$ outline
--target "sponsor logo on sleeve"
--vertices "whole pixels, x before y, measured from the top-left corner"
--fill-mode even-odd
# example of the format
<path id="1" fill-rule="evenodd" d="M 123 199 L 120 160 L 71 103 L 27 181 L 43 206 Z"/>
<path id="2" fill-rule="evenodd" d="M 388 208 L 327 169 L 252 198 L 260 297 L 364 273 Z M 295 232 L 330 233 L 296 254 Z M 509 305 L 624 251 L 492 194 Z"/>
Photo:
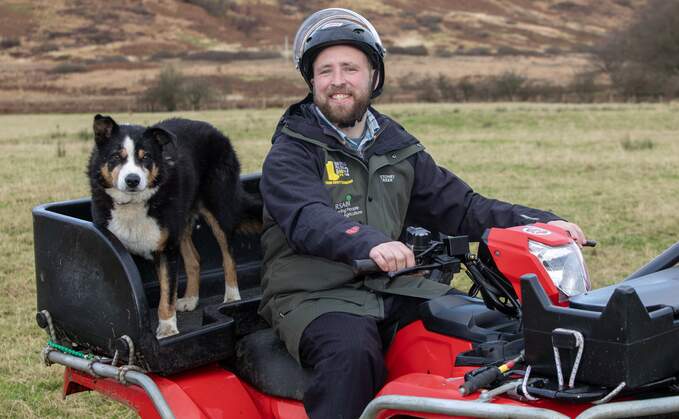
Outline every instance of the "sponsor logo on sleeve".
<path id="1" fill-rule="evenodd" d="M 352 227 L 351 227 L 345 231 L 345 234 L 350 236 L 354 235 L 360 231 L 360 227 L 358 226 L 354 226 Z"/>

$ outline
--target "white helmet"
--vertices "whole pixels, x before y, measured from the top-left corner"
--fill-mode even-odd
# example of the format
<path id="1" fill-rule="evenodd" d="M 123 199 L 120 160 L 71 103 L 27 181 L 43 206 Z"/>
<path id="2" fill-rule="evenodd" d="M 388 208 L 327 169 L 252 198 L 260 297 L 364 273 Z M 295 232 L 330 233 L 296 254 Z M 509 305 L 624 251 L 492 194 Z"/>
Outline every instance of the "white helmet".
<path id="1" fill-rule="evenodd" d="M 293 45 L 293 60 L 308 85 L 312 88 L 311 80 L 313 76 L 313 62 L 323 48 L 334 45 L 350 45 L 358 48 L 364 52 L 376 70 L 373 86 L 372 98 L 376 97 L 381 93 L 384 82 L 384 57 L 386 53 L 377 32 L 370 22 L 359 14 L 350 10 L 341 8 L 328 8 L 316 12 L 307 18 L 298 29 Z"/>

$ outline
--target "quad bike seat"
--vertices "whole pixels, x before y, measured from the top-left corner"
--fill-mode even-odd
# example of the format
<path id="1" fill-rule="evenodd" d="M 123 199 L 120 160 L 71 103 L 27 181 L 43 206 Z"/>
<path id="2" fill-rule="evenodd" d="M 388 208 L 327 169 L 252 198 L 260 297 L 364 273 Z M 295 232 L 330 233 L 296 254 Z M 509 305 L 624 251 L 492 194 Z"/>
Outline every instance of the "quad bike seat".
<path id="1" fill-rule="evenodd" d="M 235 357 L 230 366 L 236 374 L 257 389 L 269 395 L 298 400 L 302 400 L 305 390 L 311 382 L 311 369 L 302 369 L 288 352 L 284 344 L 271 328 L 266 328 L 247 334 L 236 343 Z M 478 299 L 460 295 L 445 295 L 420 304 L 418 317 L 429 331 L 457 337 L 477 343 L 496 343 L 499 339 L 517 338 L 516 333 L 512 333 L 507 329 L 516 328 L 516 324 L 499 312 L 490 310 Z M 237 319 L 237 323 L 243 322 L 233 312 L 227 315 Z"/>
<path id="2" fill-rule="evenodd" d="M 259 390 L 269 395 L 298 400 L 302 400 L 305 391 L 311 380 L 311 370 L 301 368 L 287 350 L 284 344 L 270 327 L 247 335 L 236 343 L 235 361 L 233 367 L 237 375 Z"/>
<path id="3" fill-rule="evenodd" d="M 223 366 L 237 375 L 256 389 L 268 395 L 297 400 L 302 400 L 305 390 L 310 382 L 311 371 L 303 369 L 288 352 L 284 344 L 276 334 L 258 314 L 257 309 L 261 299 L 261 295 L 254 298 L 237 302 L 215 304 L 205 309 L 205 320 L 211 322 L 222 322 L 228 319 L 232 319 L 235 326 L 234 334 L 236 341 L 233 354 L 222 362 Z"/>
<path id="4" fill-rule="evenodd" d="M 234 333 L 236 340 L 233 355 L 226 359 L 222 363 L 224 367 L 233 372 L 253 387 L 266 394 L 278 397 L 301 400 L 310 380 L 310 370 L 302 369 L 288 352 L 284 344 L 276 334 L 258 314 L 257 309 L 261 299 L 261 295 L 254 298 L 237 302 L 215 304 L 205 309 L 205 320 L 211 322 L 221 322 L 231 319 L 235 325 Z"/>

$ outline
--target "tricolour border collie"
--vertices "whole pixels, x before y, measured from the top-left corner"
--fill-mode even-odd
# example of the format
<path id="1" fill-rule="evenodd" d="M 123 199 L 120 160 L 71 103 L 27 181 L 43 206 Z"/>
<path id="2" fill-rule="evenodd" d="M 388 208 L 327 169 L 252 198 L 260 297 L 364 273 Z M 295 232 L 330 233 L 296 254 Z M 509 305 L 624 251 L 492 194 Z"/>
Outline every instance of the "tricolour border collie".
<path id="1" fill-rule="evenodd" d="M 93 123 L 95 142 L 87 170 L 91 185 L 93 222 L 111 231 L 131 253 L 137 254 L 154 262 L 160 286 L 160 299 L 158 309 L 159 323 L 156 332 L 158 338 L 177 334 L 176 311 L 189 311 L 196 308 L 199 296 L 199 257 L 191 239 L 194 221 L 199 213 L 211 229 L 221 249 L 226 284 L 224 302 L 240 300 L 234 263 L 229 250 L 228 239 L 239 222 L 246 197 L 239 180 L 240 166 L 229 139 L 208 123 L 181 119 L 170 119 L 149 127 L 123 124 L 119 125 L 109 116 L 96 115 Z M 187 287 L 183 298 L 177 299 L 178 257 L 183 258 L 187 276 Z"/>

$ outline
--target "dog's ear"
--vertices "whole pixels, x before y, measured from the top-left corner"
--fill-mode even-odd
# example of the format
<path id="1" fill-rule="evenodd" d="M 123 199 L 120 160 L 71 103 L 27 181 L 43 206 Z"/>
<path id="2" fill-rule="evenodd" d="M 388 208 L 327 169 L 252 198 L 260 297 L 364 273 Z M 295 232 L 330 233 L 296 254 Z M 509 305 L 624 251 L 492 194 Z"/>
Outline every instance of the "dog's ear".
<path id="1" fill-rule="evenodd" d="M 143 136 L 150 138 L 158 143 L 162 149 L 163 158 L 170 166 L 174 165 L 176 157 L 177 147 L 176 148 L 177 139 L 174 133 L 163 128 L 159 127 L 150 127 L 145 130 Z"/>
<path id="2" fill-rule="evenodd" d="M 145 130 L 144 136 L 151 138 L 156 141 L 162 146 L 170 144 L 174 145 L 177 141 L 177 137 L 173 133 L 169 131 L 164 128 L 156 127 L 152 127 Z"/>
<path id="3" fill-rule="evenodd" d="M 97 145 L 101 145 L 107 142 L 118 128 L 117 124 L 112 118 L 108 116 L 103 116 L 99 114 L 94 116 L 93 129 L 95 136 L 95 141 Z"/>

